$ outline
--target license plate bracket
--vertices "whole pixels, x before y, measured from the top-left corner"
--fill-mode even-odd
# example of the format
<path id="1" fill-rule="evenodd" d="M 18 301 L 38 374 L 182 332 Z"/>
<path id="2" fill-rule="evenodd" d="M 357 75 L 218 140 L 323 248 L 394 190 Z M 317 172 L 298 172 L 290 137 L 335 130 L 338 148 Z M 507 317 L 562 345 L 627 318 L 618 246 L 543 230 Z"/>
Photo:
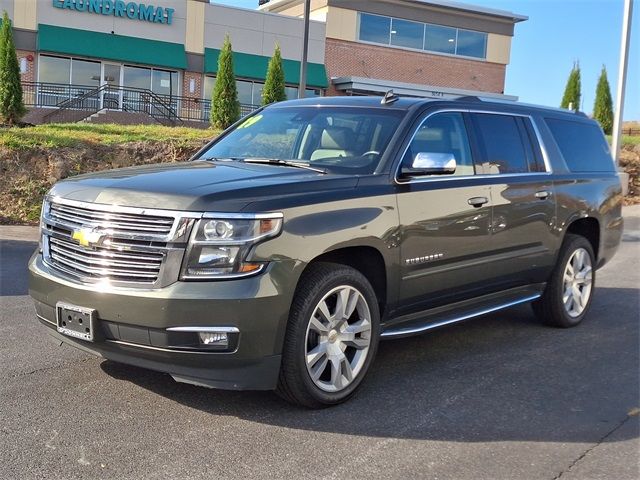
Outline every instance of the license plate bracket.
<path id="1" fill-rule="evenodd" d="M 61 334 L 86 341 L 93 342 L 94 338 L 96 315 L 97 310 L 59 302 L 56 305 L 56 317 L 57 331 Z"/>

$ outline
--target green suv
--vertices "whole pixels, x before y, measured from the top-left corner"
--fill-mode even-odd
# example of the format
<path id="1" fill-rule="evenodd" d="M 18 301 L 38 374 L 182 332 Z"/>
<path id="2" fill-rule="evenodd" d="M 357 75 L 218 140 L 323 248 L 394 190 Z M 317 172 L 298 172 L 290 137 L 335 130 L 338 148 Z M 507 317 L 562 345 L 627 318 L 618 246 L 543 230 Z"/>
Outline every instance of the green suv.
<path id="1" fill-rule="evenodd" d="M 621 185 L 605 139 L 598 125 L 583 114 L 469 97 L 452 100 L 411 99 L 386 95 L 385 99 L 365 97 L 328 97 L 278 103 L 259 110 L 230 127 L 187 162 L 120 169 L 70 178 L 56 184 L 43 201 L 40 247 L 30 261 L 30 288 L 39 321 L 59 340 L 111 360 L 169 373 L 177 381 L 217 388 L 275 390 L 285 399 L 311 408 L 337 404 L 351 397 L 369 371 L 380 339 L 408 336 L 529 301 L 540 320 L 557 327 L 573 327 L 583 320 L 592 301 L 596 271 L 614 255 L 622 235 Z"/>

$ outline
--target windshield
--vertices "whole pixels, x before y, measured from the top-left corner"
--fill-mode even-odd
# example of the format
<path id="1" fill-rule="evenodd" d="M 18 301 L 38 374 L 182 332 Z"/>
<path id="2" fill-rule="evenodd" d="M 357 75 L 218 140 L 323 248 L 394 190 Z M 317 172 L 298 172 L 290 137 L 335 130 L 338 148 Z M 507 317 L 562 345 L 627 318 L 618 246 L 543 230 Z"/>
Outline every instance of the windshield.
<path id="1" fill-rule="evenodd" d="M 282 107 L 266 109 L 244 120 L 237 128 L 215 143 L 198 158 L 203 159 L 235 159 L 240 160 L 265 159 L 304 162 L 329 172 L 362 174 L 373 173 L 405 112 L 383 108 L 370 109 L 341 107 Z"/>

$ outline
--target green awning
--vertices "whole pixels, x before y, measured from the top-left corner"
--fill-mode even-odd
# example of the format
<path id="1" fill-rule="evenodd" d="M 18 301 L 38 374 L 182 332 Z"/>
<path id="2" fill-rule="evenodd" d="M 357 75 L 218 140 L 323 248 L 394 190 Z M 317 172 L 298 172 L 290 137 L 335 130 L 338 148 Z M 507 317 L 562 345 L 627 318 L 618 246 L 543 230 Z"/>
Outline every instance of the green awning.
<path id="1" fill-rule="evenodd" d="M 180 44 L 112 34 L 102 33 L 43 24 L 38 24 L 37 47 L 39 51 L 98 58 L 103 59 L 179 69 L 186 69 L 187 65 L 184 45 Z"/>
<path id="2" fill-rule="evenodd" d="M 270 57 L 256 55 L 244 53 L 233 52 L 234 73 L 238 77 L 260 80 L 264 80 L 266 77 L 267 68 Z M 324 65 L 315 63 L 307 63 L 307 85 L 313 87 L 326 88 L 328 85 L 326 69 Z M 300 78 L 300 66 L 301 62 L 287 59 L 283 59 L 283 67 L 285 75 L 285 81 L 289 84 L 299 84 Z M 221 50 L 215 49 L 205 48 L 205 73 L 217 74 L 218 64 L 218 57 Z"/>

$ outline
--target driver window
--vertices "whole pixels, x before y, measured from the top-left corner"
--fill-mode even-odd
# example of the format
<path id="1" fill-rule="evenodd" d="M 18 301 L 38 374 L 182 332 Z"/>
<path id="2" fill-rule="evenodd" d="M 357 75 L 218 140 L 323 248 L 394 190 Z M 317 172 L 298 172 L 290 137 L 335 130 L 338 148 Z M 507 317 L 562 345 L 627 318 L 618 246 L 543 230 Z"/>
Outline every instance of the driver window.
<path id="1" fill-rule="evenodd" d="M 461 176 L 475 175 L 475 171 L 465 125 L 462 113 L 456 112 L 446 112 L 432 115 L 420 126 L 411 142 L 403 159 L 403 168 L 410 169 L 417 153 L 445 153 L 452 154 L 456 161 L 456 172 L 452 175 Z"/>

